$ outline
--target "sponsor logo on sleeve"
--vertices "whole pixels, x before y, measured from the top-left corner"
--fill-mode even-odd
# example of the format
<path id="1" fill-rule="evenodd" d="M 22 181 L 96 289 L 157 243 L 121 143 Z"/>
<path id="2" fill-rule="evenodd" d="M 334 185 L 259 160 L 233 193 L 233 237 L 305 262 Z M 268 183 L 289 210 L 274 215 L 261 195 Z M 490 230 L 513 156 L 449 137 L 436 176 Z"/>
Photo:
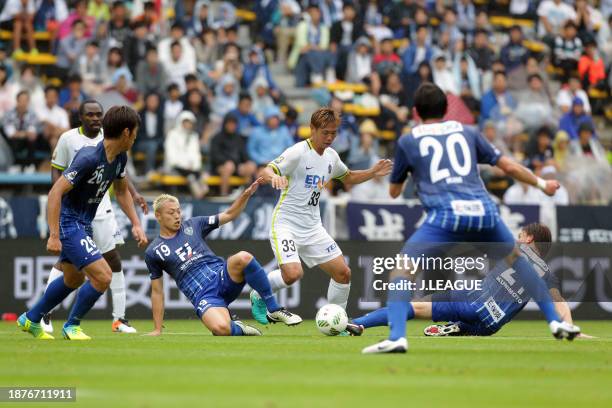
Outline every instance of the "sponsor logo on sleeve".
<path id="1" fill-rule="evenodd" d="M 215 216 L 210 216 L 208 219 L 208 224 L 210 225 L 214 225 L 215 223 Z"/>
<path id="2" fill-rule="evenodd" d="M 64 175 L 68 181 L 73 181 L 77 175 L 79 173 L 76 171 L 72 171 Z"/>

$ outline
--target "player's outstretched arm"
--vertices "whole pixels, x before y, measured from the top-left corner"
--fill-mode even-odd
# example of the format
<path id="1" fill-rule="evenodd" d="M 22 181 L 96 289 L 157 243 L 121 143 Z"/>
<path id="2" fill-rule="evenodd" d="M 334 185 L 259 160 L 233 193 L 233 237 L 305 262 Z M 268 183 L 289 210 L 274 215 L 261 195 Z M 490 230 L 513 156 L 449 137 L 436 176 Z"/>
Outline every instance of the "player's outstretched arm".
<path id="1" fill-rule="evenodd" d="M 541 190 L 546 194 L 550 196 L 554 195 L 556 191 L 561 187 L 557 180 L 545 180 L 536 176 L 528 169 L 507 156 L 501 156 L 497 162 L 496 166 L 502 170 L 511 177 L 519 181 L 530 185 L 535 186 Z"/>
<path id="2" fill-rule="evenodd" d="M 153 336 L 158 336 L 162 334 L 163 325 L 164 309 L 163 278 L 159 278 L 151 281 L 151 299 L 152 311 L 154 326 L 154 330 L 146 335 Z"/>
<path id="3" fill-rule="evenodd" d="M 142 228 L 138 217 L 134 207 L 134 202 L 128 188 L 128 182 L 125 177 L 124 178 L 116 179 L 113 183 L 117 200 L 121 208 L 132 224 L 132 235 L 137 242 L 139 247 L 142 247 L 146 245 L 148 241 Z"/>
<path id="4" fill-rule="evenodd" d="M 53 185 L 48 195 L 47 210 L 47 219 L 50 235 L 47 245 L 47 249 L 50 253 L 57 254 L 61 253 L 61 243 L 59 237 L 59 224 L 61 204 L 62 197 L 74 187 L 65 177 L 60 177 Z"/>
<path id="5" fill-rule="evenodd" d="M 367 181 L 375 177 L 381 177 L 386 176 L 390 174 L 393 166 L 393 162 L 388 159 L 382 159 L 369 169 L 365 170 L 349 170 L 349 171 L 342 181 L 346 184 L 359 184 Z"/>
<path id="6" fill-rule="evenodd" d="M 136 190 L 136 188 L 126 173 L 126 177 L 128 184 L 128 189 L 130 193 L 132 196 L 133 201 L 139 206 L 145 215 L 149 213 L 149 208 L 147 203 L 143 196 Z"/>
<path id="7" fill-rule="evenodd" d="M 286 177 L 275 173 L 272 167 L 266 166 L 260 175 L 262 180 L 260 184 L 271 184 L 273 188 L 281 190 L 286 188 L 288 185 L 288 181 Z"/>
<path id="8" fill-rule="evenodd" d="M 263 177 L 260 177 L 247 188 L 234 202 L 227 210 L 219 214 L 219 225 L 225 224 L 237 218 L 244 209 L 250 198 L 255 192 L 258 188 L 260 184 L 263 184 Z"/>

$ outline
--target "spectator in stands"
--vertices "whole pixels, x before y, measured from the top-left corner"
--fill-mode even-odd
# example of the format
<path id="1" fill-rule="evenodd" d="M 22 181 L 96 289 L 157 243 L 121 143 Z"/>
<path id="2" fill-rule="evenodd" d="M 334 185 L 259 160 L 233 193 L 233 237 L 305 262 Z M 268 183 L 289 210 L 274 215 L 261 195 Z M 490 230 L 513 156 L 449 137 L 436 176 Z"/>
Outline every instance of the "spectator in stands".
<path id="1" fill-rule="evenodd" d="M 389 73 L 392 72 L 400 73 L 402 68 L 402 61 L 394 49 L 393 39 L 389 38 L 386 38 L 381 41 L 379 48 L 379 52 L 374 55 L 373 62 L 373 69 L 380 77 L 384 81 Z"/>
<path id="2" fill-rule="evenodd" d="M 450 35 L 449 31 L 441 31 L 438 36 L 437 43 L 434 47 L 434 57 L 437 57 L 441 55 L 444 56 L 445 60 L 449 62 L 453 60 L 453 54 L 454 50 L 451 46 L 450 39 Z"/>
<path id="3" fill-rule="evenodd" d="M 116 72 L 130 72 L 126 64 L 125 66 L 124 58 L 123 54 L 120 48 L 116 47 L 112 47 L 107 54 L 105 75 L 104 79 L 104 83 L 105 87 L 113 86 L 113 78 L 115 78 Z"/>
<path id="4" fill-rule="evenodd" d="M 111 12 L 111 18 L 108 24 L 108 33 L 113 42 L 112 46 L 116 46 L 121 47 L 125 44 L 127 39 L 131 32 L 130 24 L 127 10 L 123 1 L 116 1 L 112 3 Z"/>
<path id="5" fill-rule="evenodd" d="M 456 53 L 453 65 L 453 76 L 459 90 L 459 95 L 464 103 L 472 112 L 480 110 L 481 89 L 481 85 L 479 73 L 474 62 L 467 53 Z"/>
<path id="6" fill-rule="evenodd" d="M 374 42 L 380 42 L 381 38 L 393 37 L 393 32 L 384 22 L 383 10 L 385 6 L 383 3 L 376 0 L 371 0 L 362 2 L 367 4 L 362 7 L 363 13 L 363 19 L 364 29 L 367 35 L 373 38 Z"/>
<path id="7" fill-rule="evenodd" d="M 597 47 L 597 43 L 593 40 L 588 40 L 585 46 L 585 50 L 584 55 L 581 56 L 578 62 L 578 70 L 582 83 L 583 89 L 597 88 L 602 89 L 606 89 L 606 70 L 604 62 L 599 53 Z"/>
<path id="8" fill-rule="evenodd" d="M 214 29 L 218 29 L 222 28 L 227 30 L 232 27 L 236 24 L 236 9 L 233 4 L 228 1 L 221 2 L 217 2 L 216 7 L 209 9 L 208 20 L 208 25 Z"/>
<path id="9" fill-rule="evenodd" d="M 457 25 L 465 36 L 467 36 L 470 40 L 475 28 L 476 13 L 474 5 L 471 0 L 461 0 L 456 2 L 457 18 Z"/>
<path id="10" fill-rule="evenodd" d="M 564 26 L 562 35 L 556 36 L 553 50 L 554 60 L 554 66 L 563 70 L 562 81 L 566 82 L 578 66 L 578 61 L 582 53 L 582 41 L 577 36 L 576 24 L 572 21 L 567 21 Z"/>
<path id="11" fill-rule="evenodd" d="M 254 29 L 258 34 L 264 44 L 264 48 L 273 48 L 275 42 L 274 31 L 274 24 L 273 20 L 278 9 L 278 0 L 273 1 L 269 0 L 267 1 L 259 1 L 255 3 L 254 11 L 256 16 Z"/>
<path id="12" fill-rule="evenodd" d="M 211 79 L 218 82 L 224 75 L 230 75 L 239 81 L 242 76 L 242 71 L 243 69 L 240 58 L 240 48 L 234 43 L 227 43 L 224 48 L 222 59 L 216 61 L 214 70 L 208 74 Z"/>
<path id="13" fill-rule="evenodd" d="M 384 130 L 393 130 L 399 135 L 410 114 L 410 110 L 407 104 L 409 99 L 406 91 L 402 83 L 399 75 L 395 73 L 391 73 L 387 78 L 380 96 L 381 113 L 379 119 L 380 127 Z"/>
<path id="14" fill-rule="evenodd" d="M 491 75 L 492 67 L 494 60 L 494 51 L 490 48 L 489 43 L 487 38 L 488 34 L 485 30 L 480 29 L 475 32 L 473 45 L 468 50 L 468 52 L 483 77 L 489 76 Z M 483 78 L 483 82 L 487 82 L 487 78 Z"/>
<path id="15" fill-rule="evenodd" d="M 165 126 L 164 131 L 166 134 L 175 124 L 179 114 L 183 111 L 183 103 L 180 99 L 181 94 L 177 84 L 172 83 L 168 85 L 166 92 L 167 92 L 167 97 L 164 102 L 163 112 L 164 116 L 164 122 Z"/>
<path id="16" fill-rule="evenodd" d="M 575 0 L 576 20 L 575 20 L 579 36 L 583 43 L 594 38 L 594 35 L 605 22 L 601 13 L 589 4 L 587 0 Z"/>
<path id="17" fill-rule="evenodd" d="M 60 40 L 58 49 L 56 66 L 61 70 L 61 75 L 64 79 L 70 71 L 76 71 L 78 68 L 77 63 L 79 56 L 83 55 L 88 41 L 85 37 L 85 33 L 86 27 L 84 21 L 77 19 L 72 22 L 72 30 L 69 35 Z"/>
<path id="18" fill-rule="evenodd" d="M 38 54 L 35 42 L 34 35 L 33 20 L 36 9 L 34 0 L 7 0 L 3 5 L 0 15 L 0 29 L 10 31 L 12 31 L 13 43 L 13 58 L 18 58 L 23 56 L 24 52 L 21 47 L 22 34 L 25 33 L 26 40 L 28 44 L 30 53 L 34 55 Z"/>
<path id="19" fill-rule="evenodd" d="M 343 16 L 343 0 L 322 0 L 318 1 L 319 9 L 320 9 L 323 23 L 327 26 L 330 27 L 335 23 L 341 20 Z"/>
<path id="20" fill-rule="evenodd" d="M 258 120 L 258 121 L 263 122 L 267 112 L 269 108 L 277 106 L 273 98 L 270 93 L 270 89 L 268 88 L 266 80 L 262 77 L 258 77 L 251 85 L 249 92 L 252 98 L 253 102 L 253 112 Z"/>
<path id="21" fill-rule="evenodd" d="M 454 76 L 452 71 L 447 62 L 446 58 L 444 54 L 440 54 L 434 58 L 434 62 L 433 66 L 432 71 L 434 82 L 440 88 L 447 94 L 459 95 L 460 92 L 459 85 L 456 81 L 456 77 Z"/>
<path id="22" fill-rule="evenodd" d="M 141 152 L 145 154 L 145 173 L 147 174 L 153 171 L 155 167 L 157 153 L 163 145 L 165 133 L 164 130 L 164 118 L 163 109 L 160 96 L 155 93 L 150 93 L 145 96 L 144 103 L 144 107 L 139 113 L 141 123 L 138 129 L 138 133 L 134 147 L 134 152 Z"/>
<path id="23" fill-rule="evenodd" d="M 293 145 L 294 142 L 288 130 L 281 122 L 280 110 L 275 107 L 270 107 L 266 112 L 264 125 L 259 127 L 254 130 L 248 139 L 247 144 L 247 149 L 249 157 L 259 166 L 264 166 L 271 161 L 280 155 L 284 150 Z"/>
<path id="24" fill-rule="evenodd" d="M 63 107 L 68 112 L 72 128 L 75 121 L 78 116 L 78 111 L 81 104 L 84 100 L 88 99 L 88 97 L 82 89 L 82 78 L 77 74 L 73 74 L 67 79 L 65 87 L 60 90 L 59 99 L 59 105 Z"/>
<path id="25" fill-rule="evenodd" d="M 30 65 L 22 65 L 20 76 L 17 82 L 17 91 L 27 91 L 30 97 L 30 101 L 29 105 L 35 113 L 45 105 L 45 99 L 44 88 L 40 77 L 36 75 L 34 66 Z M 15 94 L 12 96 L 13 100 L 16 96 Z"/>
<path id="26" fill-rule="evenodd" d="M 507 189 L 503 196 L 503 203 L 507 205 L 540 205 L 542 198 L 539 191 L 536 187 L 516 181 L 512 186 Z"/>
<path id="27" fill-rule="evenodd" d="M 373 57 L 369 39 L 365 37 L 361 37 L 357 41 L 348 56 L 348 63 L 345 77 L 347 82 L 354 83 L 360 83 L 371 75 L 372 71 L 372 67 Z"/>
<path id="28" fill-rule="evenodd" d="M 238 132 L 238 118 L 232 113 L 228 113 L 223 119 L 221 131 L 212 138 L 210 144 L 210 158 L 211 170 L 213 174 L 217 174 L 221 177 L 220 192 L 222 196 L 228 195 L 230 188 L 230 177 L 236 175 L 250 179 L 253 177 L 257 170 L 257 166 L 249 157 L 246 146 L 247 142 Z"/>
<path id="29" fill-rule="evenodd" d="M 66 111 L 58 105 L 59 96 L 59 92 L 57 88 L 52 86 L 47 86 L 45 89 L 45 105 L 35 112 L 42 128 L 42 134 L 49 144 L 52 152 L 53 151 L 61 134 L 70 129 L 70 124 L 68 115 Z"/>
<path id="30" fill-rule="evenodd" d="M 594 130 L 593 124 L 585 121 L 580 124 L 578 128 L 578 137 L 570 141 L 570 151 L 573 158 L 584 158 L 588 160 L 603 164 L 607 164 L 607 159 L 605 150 L 597 139 Z"/>
<path id="31" fill-rule="evenodd" d="M 71 34 L 74 22 L 81 19 L 85 26 L 83 37 L 87 39 L 91 37 L 94 31 L 96 24 L 95 18 L 87 13 L 87 0 L 77 0 L 74 5 L 74 11 L 60 24 L 58 32 L 58 39 L 61 40 L 67 37 Z"/>
<path id="32" fill-rule="evenodd" d="M 57 36 L 60 23 L 64 21 L 68 17 L 69 13 L 65 0 L 39 0 L 36 2 L 37 8 L 34 18 L 34 31 L 47 31 L 49 34 L 50 42 L 55 43 Z"/>
<path id="33" fill-rule="evenodd" d="M 610 64 L 612 59 L 612 14 L 610 14 L 607 19 L 607 21 L 603 23 L 597 33 L 597 41 L 599 50 L 601 51 L 605 60 L 606 64 Z"/>
<path id="34" fill-rule="evenodd" d="M 183 100 L 184 109 L 193 113 L 196 119 L 194 130 L 200 137 L 204 139 L 206 127 L 209 121 L 210 109 L 202 92 L 198 88 L 189 90 Z"/>
<path id="35" fill-rule="evenodd" d="M 146 1 L 143 6 L 142 13 L 133 18 L 133 22 L 144 22 L 150 35 L 157 36 L 159 35 L 161 30 L 160 21 L 161 19 L 159 14 L 163 11 L 160 8 L 160 13 L 157 12 L 155 1 Z M 135 8 L 132 12 L 135 13 Z"/>
<path id="36" fill-rule="evenodd" d="M 76 68 L 77 73 L 83 78 L 83 89 L 89 94 L 94 96 L 99 94 L 104 90 L 105 70 L 105 65 L 100 55 L 100 49 L 97 41 L 93 40 L 87 43 L 84 53 L 78 56 Z"/>
<path id="37" fill-rule="evenodd" d="M 560 172 L 564 172 L 567 167 L 567 159 L 570 153 L 569 148 L 569 136 L 564 130 L 560 130 L 556 133 L 553 145 L 553 156 L 555 164 Z"/>
<path id="38" fill-rule="evenodd" d="M 463 34 L 460 29 L 457 23 L 457 16 L 455 10 L 451 7 L 446 7 L 444 12 L 443 21 L 440 27 L 440 33 L 447 33 L 449 38 L 449 48 L 454 50 L 456 42 L 463 39 Z"/>
<path id="39" fill-rule="evenodd" d="M 370 119 L 366 119 L 360 124 L 358 131 L 358 137 L 351 138 L 351 148 L 347 163 L 348 162 L 351 169 L 360 170 L 364 170 L 370 168 L 372 164 L 379 160 L 378 149 L 379 149 L 378 138 L 378 134 L 379 132 L 374 121 Z"/>
<path id="40" fill-rule="evenodd" d="M 116 70 L 111 80 L 112 84 L 111 88 L 108 90 L 115 91 L 123 97 L 130 104 L 135 104 L 137 101 L 139 96 L 137 91 L 133 84 L 133 78 L 129 70 L 125 69 L 126 70 Z"/>
<path id="41" fill-rule="evenodd" d="M 587 93 L 582 88 L 580 79 L 575 76 L 571 76 L 567 84 L 562 87 L 559 91 L 556 101 L 557 106 L 560 108 L 562 113 L 566 113 L 570 110 L 573 100 L 577 97 L 582 100 L 585 112 L 591 114 L 591 107 Z"/>
<path id="42" fill-rule="evenodd" d="M 132 32 L 127 38 L 124 45 L 124 52 L 127 65 L 133 75 L 135 75 L 137 70 L 137 66 L 139 62 L 145 59 L 147 49 L 154 45 L 147 39 L 148 29 L 144 21 L 137 21 L 131 24 L 131 28 Z"/>
<path id="43" fill-rule="evenodd" d="M 204 81 L 207 85 L 211 85 L 215 82 L 209 77 L 209 73 L 214 70 L 215 64 L 220 57 L 221 49 L 217 41 L 215 32 L 211 28 L 206 28 L 201 33 L 194 41 L 194 48 L 197 60 L 197 69 Z"/>
<path id="44" fill-rule="evenodd" d="M 276 36 L 276 44 L 277 52 L 276 61 L 287 65 L 287 58 L 291 41 L 293 41 L 295 36 L 296 28 L 300 20 L 301 8 L 297 0 L 279 0 L 280 15 L 275 18 L 276 22 L 276 26 L 274 29 Z"/>
<path id="45" fill-rule="evenodd" d="M 538 5 L 537 14 L 539 18 L 538 34 L 540 38 L 544 39 L 549 45 L 551 45 L 555 37 L 561 34 L 562 28 L 567 21 L 572 20 L 572 21 L 576 20 L 576 12 L 570 5 L 561 0 L 544 0 Z"/>
<path id="46" fill-rule="evenodd" d="M 500 58 L 508 72 L 520 67 L 526 63 L 529 51 L 523 44 L 524 39 L 521 27 L 517 25 L 513 25 L 510 30 L 510 38 L 508 43 L 501 49 Z"/>
<path id="47" fill-rule="evenodd" d="M 197 199 L 201 199 L 206 193 L 202 180 L 202 159 L 200 148 L 199 136 L 194 130 L 196 119 L 193 113 L 187 111 L 183 111 L 178 115 L 175 126 L 168 133 L 164 143 L 164 166 L 167 171 L 177 173 L 187 178 L 192 195 Z"/>
<path id="48" fill-rule="evenodd" d="M 97 21 L 108 22 L 110 19 L 110 8 L 107 3 L 103 0 L 90 0 L 87 9 L 87 14 L 93 17 Z"/>
<path id="49" fill-rule="evenodd" d="M 272 94 L 276 95 L 276 99 L 281 95 L 267 65 L 263 51 L 257 46 L 253 46 L 249 51 L 247 63 L 243 65 L 243 69 L 241 83 L 243 89 L 249 89 L 254 81 L 259 77 L 264 78 L 271 93 Z"/>
<path id="50" fill-rule="evenodd" d="M 406 77 L 416 72 L 422 62 L 427 62 L 428 64 L 433 55 L 433 49 L 429 43 L 429 34 L 427 26 L 421 24 L 416 31 L 416 40 L 407 47 L 402 56 L 403 68 L 404 68 L 403 72 Z"/>
<path id="51" fill-rule="evenodd" d="M 17 95 L 15 108 L 4 115 L 2 122 L 3 130 L 10 146 L 16 163 L 24 166 L 28 166 L 34 164 L 36 151 L 42 149 L 45 144 L 38 135 L 40 128 L 40 124 L 34 111 L 29 107 L 30 99 L 27 91 L 20 91 Z M 46 146 L 47 151 L 49 146 Z"/>
<path id="52" fill-rule="evenodd" d="M 285 117 L 283 123 L 287 128 L 294 141 L 297 142 L 301 140 L 299 133 L 298 113 L 297 110 L 290 106 L 289 106 L 286 113 L 285 112 Z"/>
<path id="53" fill-rule="evenodd" d="M 333 23 L 330 30 L 330 51 L 336 55 L 336 76 L 340 79 L 344 79 L 348 68 L 347 63 L 349 54 L 353 48 L 353 46 L 364 33 L 363 28 L 359 21 L 356 21 L 357 14 L 353 3 L 345 2 L 342 8 L 342 19 Z"/>
<path id="54" fill-rule="evenodd" d="M 222 122 L 222 118 L 229 112 L 238 106 L 239 96 L 239 87 L 236 79 L 231 74 L 225 74 L 219 81 L 215 89 L 215 98 L 212 110 L 213 114 L 213 121 L 219 124 Z"/>
<path id="55" fill-rule="evenodd" d="M 138 91 L 142 94 L 153 93 L 162 94 L 166 89 L 166 85 L 168 82 L 168 77 L 164 68 L 160 63 L 158 58 L 157 49 L 153 46 L 149 46 L 146 51 L 145 58 L 138 63 L 136 71 L 136 83 Z"/>
<path id="56" fill-rule="evenodd" d="M 0 43 L 0 66 L 4 69 L 6 74 L 6 78 L 10 80 L 14 71 L 12 59 L 8 57 L 7 51 L 6 49 L 6 45 L 1 42 Z"/>
<path id="57" fill-rule="evenodd" d="M 528 81 L 528 88 L 517 92 L 516 97 L 517 102 L 516 115 L 521 119 L 527 130 L 533 130 L 544 125 L 554 127 L 558 122 L 559 117 L 554 110 L 550 96 L 546 91 L 542 78 L 539 74 L 534 74 L 529 76 Z"/>
<path id="58" fill-rule="evenodd" d="M 393 5 L 389 14 L 389 26 L 393 31 L 393 38 L 409 38 L 410 34 L 410 27 L 417 8 L 417 3 L 413 0 L 402 0 L 397 2 Z"/>
<path id="59" fill-rule="evenodd" d="M 341 114 L 341 120 L 340 125 L 337 130 L 336 137 L 332 143 L 331 147 L 335 150 L 343 161 L 346 161 L 350 151 L 352 139 L 358 138 L 358 126 L 356 117 L 350 113 L 343 113 L 344 109 L 344 101 L 337 96 L 333 96 L 328 104 L 330 108 Z"/>
<path id="60" fill-rule="evenodd" d="M 419 66 L 416 72 L 408 76 L 404 89 L 407 89 L 406 96 L 406 100 L 405 104 L 410 110 L 414 105 L 414 94 L 416 90 L 422 83 L 427 82 L 433 82 L 432 70 L 428 62 L 423 61 Z"/>
<path id="61" fill-rule="evenodd" d="M 575 140 L 579 138 L 579 131 L 581 124 L 586 123 L 590 125 L 593 133 L 595 128 L 591 115 L 585 111 L 583 102 L 581 98 L 575 97 L 572 102 L 572 106 L 571 110 L 563 115 L 560 120 L 559 129 L 567 132 L 571 140 Z"/>
<path id="62" fill-rule="evenodd" d="M 178 41 L 176 41 L 171 44 L 171 59 L 162 62 L 164 68 L 168 76 L 169 81 L 177 84 L 182 93 L 186 90 L 184 78 L 187 74 L 192 74 L 196 72 L 196 66 L 195 59 L 191 59 L 184 53 L 182 44 Z"/>
<path id="63" fill-rule="evenodd" d="M 160 40 L 158 46 L 158 51 L 159 59 L 162 64 L 165 64 L 172 59 L 171 47 L 174 42 L 179 42 L 185 59 L 189 61 L 195 61 L 195 51 L 189 39 L 185 34 L 185 31 L 179 23 L 174 23 L 171 27 L 170 36 Z"/>
<path id="64" fill-rule="evenodd" d="M 548 127 L 544 126 L 538 130 L 527 151 L 526 166 L 535 171 L 539 171 L 543 166 L 554 165 L 553 151 L 551 142 L 552 136 L 551 130 Z"/>
<path id="65" fill-rule="evenodd" d="M 9 80 L 6 66 L 0 64 L 0 119 L 2 119 L 6 113 L 15 107 L 15 100 L 14 96 L 17 92 L 15 84 Z"/>
<path id="66" fill-rule="evenodd" d="M 492 90 L 484 94 L 481 103 L 481 124 L 488 119 L 492 119 L 495 121 L 504 120 L 513 112 L 517 105 L 515 100 L 507 89 L 506 76 L 504 72 L 498 72 L 494 74 Z"/>
<path id="67" fill-rule="evenodd" d="M 252 111 L 252 97 L 247 93 L 241 93 L 239 98 L 238 107 L 229 112 L 237 119 L 237 131 L 242 137 L 248 138 L 254 128 L 261 126 L 261 124 Z"/>
<path id="68" fill-rule="evenodd" d="M 310 18 L 302 21 L 298 24 L 292 50 L 288 62 L 289 69 L 295 69 L 296 82 L 296 86 L 301 87 L 305 86 L 310 83 L 319 83 L 323 81 L 326 74 L 328 82 L 332 82 L 335 77 L 334 67 L 335 67 L 334 55 L 330 52 L 329 43 L 330 37 L 329 28 L 324 25 L 321 20 L 320 10 L 316 4 L 310 3 L 307 9 L 308 14 Z"/>

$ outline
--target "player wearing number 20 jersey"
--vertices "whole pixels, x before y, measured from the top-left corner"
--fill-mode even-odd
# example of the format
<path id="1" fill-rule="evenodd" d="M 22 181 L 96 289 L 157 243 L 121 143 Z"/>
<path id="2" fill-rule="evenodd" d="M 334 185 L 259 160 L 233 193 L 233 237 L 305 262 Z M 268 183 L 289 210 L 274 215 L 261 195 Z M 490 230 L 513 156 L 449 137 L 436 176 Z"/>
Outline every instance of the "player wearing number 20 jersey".
<path id="1" fill-rule="evenodd" d="M 324 229 L 321 222 L 319 203 L 320 197 L 326 183 L 333 179 L 342 180 L 348 172 L 348 168 L 341 160 L 336 151 L 329 147 L 324 150 L 322 155 L 316 152 L 309 139 L 298 143 L 288 149 L 280 156 L 268 165 L 278 175 L 287 177 L 288 185 L 281 193 L 279 200 L 274 210 L 270 235 L 270 241 L 279 265 L 292 262 L 299 262 L 299 257 L 310 267 L 324 263 L 341 255 L 341 251 L 335 242 Z"/>

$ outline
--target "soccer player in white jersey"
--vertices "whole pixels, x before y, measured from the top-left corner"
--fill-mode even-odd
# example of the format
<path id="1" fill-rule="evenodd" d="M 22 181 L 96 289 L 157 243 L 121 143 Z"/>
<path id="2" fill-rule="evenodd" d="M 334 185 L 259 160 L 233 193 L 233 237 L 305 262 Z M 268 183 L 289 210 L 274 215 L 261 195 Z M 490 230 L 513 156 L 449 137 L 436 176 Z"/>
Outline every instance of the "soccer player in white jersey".
<path id="1" fill-rule="evenodd" d="M 110 285 L 112 300 L 113 315 L 112 332 L 136 333 L 136 329 L 130 325 L 125 316 L 126 301 L 125 280 L 122 269 L 120 255 L 115 246 L 124 244 L 121 232 L 117 225 L 108 192 L 104 196 L 98 208 L 92 224 L 93 228 L 93 238 L 98 248 L 113 271 Z M 103 139 L 102 124 L 103 111 L 101 106 L 97 101 L 89 100 L 83 102 L 80 107 L 79 114 L 82 126 L 67 131 L 60 136 L 52 157 L 52 183 L 56 181 L 69 166 L 78 151 L 85 146 L 95 146 Z M 147 213 L 148 208 L 145 200 L 135 189 L 131 182 L 128 182 L 129 189 L 134 201 Z M 63 276 L 61 263 L 57 262 L 54 266 L 48 279 L 47 286 L 56 278 Z M 41 325 L 46 332 L 52 333 L 53 329 L 49 313 L 42 318 Z"/>
<path id="2" fill-rule="evenodd" d="M 288 287 L 304 276 L 300 258 L 310 268 L 318 266 L 331 277 L 327 294 L 327 302 L 339 305 L 346 309 L 350 288 L 351 272 L 338 245 L 322 226 L 319 205 L 319 200 L 323 189 L 333 178 L 342 181 L 346 184 L 359 184 L 376 177 L 386 176 L 390 173 L 393 163 L 389 160 L 380 160 L 370 170 L 352 171 L 344 164 L 335 150 L 330 147 L 336 136 L 341 114 L 329 108 L 320 108 L 311 116 L 311 138 L 298 143 L 284 151 L 282 155 L 269 164 L 263 172 L 264 181 L 281 190 L 281 194 L 273 213 L 270 235 L 270 240 L 279 268 L 269 273 L 268 276 L 273 292 Z M 257 321 L 266 324 L 266 308 L 256 292 L 251 292 L 252 312 Z"/>

